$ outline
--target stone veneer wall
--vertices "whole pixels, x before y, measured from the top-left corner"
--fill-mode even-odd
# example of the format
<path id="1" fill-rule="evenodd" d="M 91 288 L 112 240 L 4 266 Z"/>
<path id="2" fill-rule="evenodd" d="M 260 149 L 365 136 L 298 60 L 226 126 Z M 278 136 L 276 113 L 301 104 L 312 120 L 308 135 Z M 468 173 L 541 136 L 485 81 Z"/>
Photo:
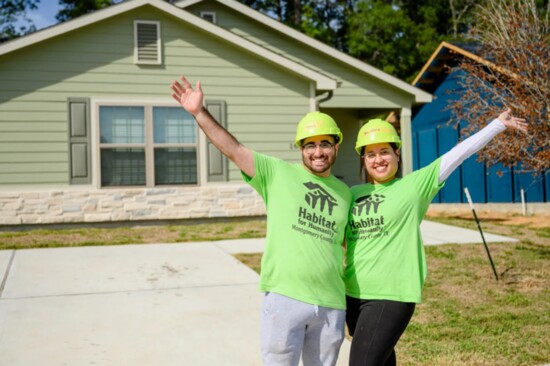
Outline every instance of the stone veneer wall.
<path id="1" fill-rule="evenodd" d="M 10 191 L 0 191 L 0 225 L 41 224 L 82 223 L 129 221 L 184 219 L 252 216 L 265 215 L 265 205 L 260 196 L 249 186 L 244 184 L 209 185 L 198 187 L 178 187 L 127 189 L 93 189 L 71 188 Z"/>

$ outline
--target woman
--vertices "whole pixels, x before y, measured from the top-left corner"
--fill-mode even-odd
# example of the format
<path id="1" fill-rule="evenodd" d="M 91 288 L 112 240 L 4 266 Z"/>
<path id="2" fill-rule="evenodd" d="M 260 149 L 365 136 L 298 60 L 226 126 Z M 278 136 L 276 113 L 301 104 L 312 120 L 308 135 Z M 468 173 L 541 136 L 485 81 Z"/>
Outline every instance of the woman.
<path id="1" fill-rule="evenodd" d="M 410 321 L 416 304 L 421 302 L 421 293 L 426 275 L 426 262 L 420 230 L 420 224 L 432 200 L 452 172 L 466 159 L 486 145 L 494 136 L 508 128 L 526 132 L 527 126 L 523 119 L 514 118 L 508 109 L 483 129 L 462 142 L 427 166 L 402 178 L 396 178 L 400 156 L 401 140 L 392 125 L 380 119 L 370 121 L 361 128 L 357 138 L 356 151 L 363 159 L 363 163 L 369 177 L 369 183 L 352 187 L 353 201 L 346 233 L 346 276 L 347 310 L 346 320 L 349 331 L 353 338 L 350 355 L 350 365 L 397 365 L 394 347 Z"/>

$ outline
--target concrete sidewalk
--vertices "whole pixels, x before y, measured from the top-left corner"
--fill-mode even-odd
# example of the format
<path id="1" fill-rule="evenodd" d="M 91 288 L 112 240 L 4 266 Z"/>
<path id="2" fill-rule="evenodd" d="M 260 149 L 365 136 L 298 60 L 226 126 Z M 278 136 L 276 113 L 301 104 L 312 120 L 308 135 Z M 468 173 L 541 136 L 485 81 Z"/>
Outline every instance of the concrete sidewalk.
<path id="1" fill-rule="evenodd" d="M 181 365 L 204 366 L 220 365 L 251 366 L 262 365 L 259 350 L 259 324 L 262 295 L 257 289 L 258 275 L 233 257 L 230 253 L 262 252 L 264 239 L 245 240 L 179 244 L 160 244 L 0 251 L 0 364 L 13 366 L 108 365 L 157 366 Z M 482 242 L 479 232 L 424 221 L 421 229 L 427 245 L 450 243 Z M 347 365 L 350 343 L 345 340 L 338 365 Z M 486 241 L 507 241 L 515 239 L 485 234 Z"/>

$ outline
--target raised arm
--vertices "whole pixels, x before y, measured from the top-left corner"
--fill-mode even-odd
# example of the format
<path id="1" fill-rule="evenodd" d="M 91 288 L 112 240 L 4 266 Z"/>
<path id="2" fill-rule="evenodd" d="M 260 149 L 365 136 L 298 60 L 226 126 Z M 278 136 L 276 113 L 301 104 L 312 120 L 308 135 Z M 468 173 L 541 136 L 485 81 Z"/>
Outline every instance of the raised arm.
<path id="1" fill-rule="evenodd" d="M 230 133 L 217 122 L 203 105 L 203 93 L 201 87 L 200 81 L 197 82 L 195 90 L 185 77 L 181 76 L 180 81 L 176 80 L 170 86 L 173 91 L 172 96 L 182 107 L 194 117 L 198 125 L 204 132 L 210 141 L 226 156 L 232 161 L 246 174 L 251 178 L 255 175 L 253 151 L 243 145 Z"/>
<path id="2" fill-rule="evenodd" d="M 527 125 L 523 119 L 512 116 L 510 109 L 508 109 L 500 114 L 497 119 L 493 120 L 489 125 L 460 143 L 442 156 L 439 177 L 439 183 L 445 181 L 456 168 L 465 160 L 481 149 L 493 138 L 498 134 L 508 128 L 518 130 L 522 132 L 527 132 Z"/>

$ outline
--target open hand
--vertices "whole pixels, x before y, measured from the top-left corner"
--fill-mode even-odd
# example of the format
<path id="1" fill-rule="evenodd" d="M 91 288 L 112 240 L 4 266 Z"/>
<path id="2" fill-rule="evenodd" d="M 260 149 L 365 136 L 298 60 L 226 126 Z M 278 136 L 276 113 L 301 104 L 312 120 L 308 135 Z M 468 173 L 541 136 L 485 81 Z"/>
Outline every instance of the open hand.
<path id="1" fill-rule="evenodd" d="M 171 95 L 183 108 L 194 116 L 195 116 L 202 110 L 203 104 L 203 93 L 201 87 L 200 81 L 197 81 L 195 91 L 189 82 L 184 76 L 180 76 L 181 83 L 176 79 L 170 86 L 173 91 L 174 91 Z"/>
<path id="2" fill-rule="evenodd" d="M 527 126 L 528 126 L 524 119 L 512 116 L 510 107 L 508 109 L 499 115 L 498 118 L 507 128 L 515 129 L 520 131 L 526 133 L 528 129 Z"/>

